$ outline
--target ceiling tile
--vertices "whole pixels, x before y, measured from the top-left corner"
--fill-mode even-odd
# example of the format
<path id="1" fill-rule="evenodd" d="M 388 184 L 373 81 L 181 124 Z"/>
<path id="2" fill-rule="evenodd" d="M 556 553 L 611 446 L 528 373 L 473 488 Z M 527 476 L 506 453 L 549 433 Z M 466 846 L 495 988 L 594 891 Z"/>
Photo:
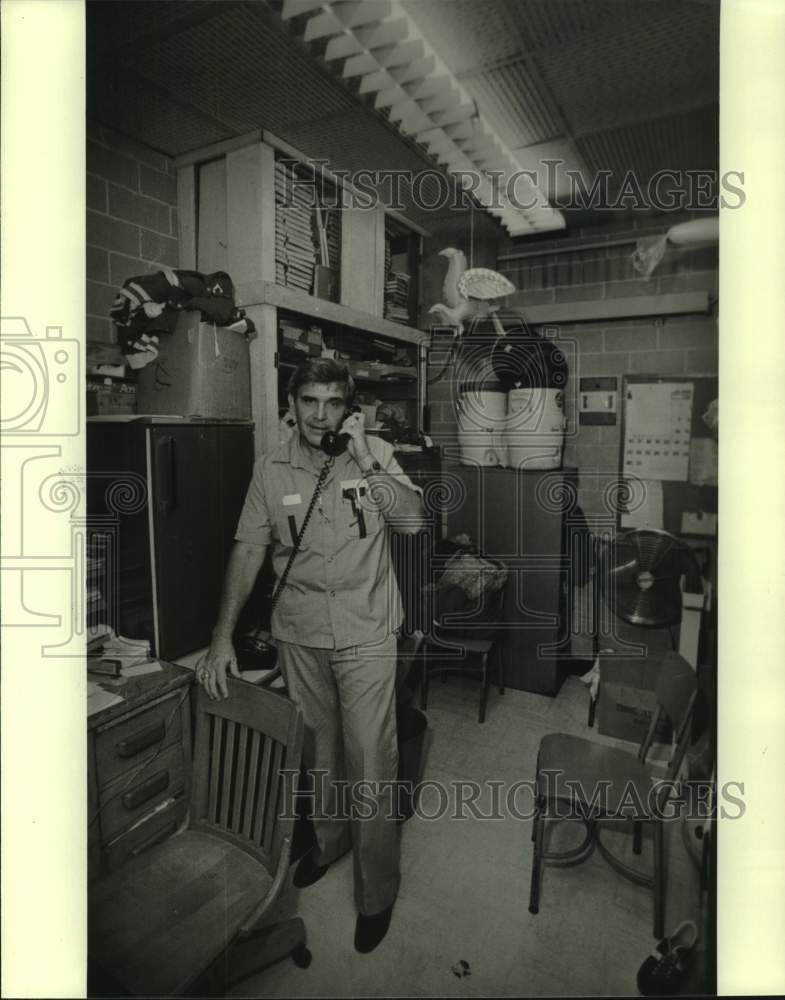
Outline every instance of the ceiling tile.
<path id="1" fill-rule="evenodd" d="M 719 151 L 718 106 L 714 105 L 685 114 L 666 117 L 616 129 L 611 129 L 580 137 L 575 143 L 590 171 L 609 170 L 618 182 L 628 171 L 633 170 L 640 184 L 647 184 L 650 177 L 662 169 L 687 170 L 718 170 Z"/>
<path id="2" fill-rule="evenodd" d="M 516 10 L 520 33 L 527 52 L 562 47 L 582 38 L 605 31 L 610 27 L 619 27 L 641 16 L 640 8 L 645 5 L 651 6 L 651 0 L 522 0 L 503 0 Z M 660 3 L 683 4 L 685 0 L 660 0 Z"/>
<path id="3" fill-rule="evenodd" d="M 325 76 L 306 52 L 269 24 L 255 5 L 226 5 L 226 11 L 207 21 L 169 37 L 147 50 L 138 52 L 128 60 L 137 72 L 206 113 L 239 129 L 248 129 L 262 125 L 271 129 L 345 111 L 354 106 L 353 96 L 340 86 L 325 86 Z"/>
<path id="4" fill-rule="evenodd" d="M 563 130 L 560 118 L 544 82 L 522 61 L 516 61 L 494 69 L 479 73 L 463 81 L 465 88 L 477 102 L 479 112 L 492 126 L 508 146 L 524 146 L 538 143 L 562 134 Z"/>
<path id="5" fill-rule="evenodd" d="M 538 61 L 573 135 L 578 135 L 694 108 L 715 101 L 718 95 L 719 23 L 714 8 L 701 5 L 683 4 L 678 17 L 669 16 L 667 7 L 649 3 L 641 8 L 641 16 L 633 22 L 612 26 L 590 38 L 550 52 Z"/>
<path id="6" fill-rule="evenodd" d="M 187 105 L 179 103 L 168 94 L 141 78 L 120 67 L 114 67 L 101 74 L 100 78 L 92 79 L 88 76 L 87 93 L 88 118 L 106 125 L 158 151 L 173 156 L 231 137 L 236 131 Z"/>
<path id="7" fill-rule="evenodd" d="M 177 29 L 185 23 L 213 16 L 215 5 L 214 0 L 124 0 L 123 4 L 112 0 L 88 0 L 86 7 L 86 34 L 88 49 L 96 48 L 102 51 L 115 50 L 126 50 L 133 44 L 144 44 L 144 39 L 165 35 L 171 29 Z"/>

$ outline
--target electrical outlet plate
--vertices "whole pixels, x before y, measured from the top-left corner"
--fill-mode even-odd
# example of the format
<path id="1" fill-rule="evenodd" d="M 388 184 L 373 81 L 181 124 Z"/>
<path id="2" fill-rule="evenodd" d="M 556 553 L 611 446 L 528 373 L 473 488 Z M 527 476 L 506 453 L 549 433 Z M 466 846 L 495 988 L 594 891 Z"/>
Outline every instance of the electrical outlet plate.
<path id="1" fill-rule="evenodd" d="M 601 377 L 583 377 L 579 379 L 579 424 L 612 425 L 617 424 L 618 390 L 618 378 L 614 376 Z"/>

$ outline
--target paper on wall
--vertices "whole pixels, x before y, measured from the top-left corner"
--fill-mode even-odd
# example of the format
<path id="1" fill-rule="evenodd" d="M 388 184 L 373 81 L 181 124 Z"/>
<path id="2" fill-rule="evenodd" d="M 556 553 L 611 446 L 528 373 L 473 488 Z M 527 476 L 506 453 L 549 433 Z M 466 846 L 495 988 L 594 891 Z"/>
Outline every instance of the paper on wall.
<path id="1" fill-rule="evenodd" d="M 634 508 L 627 512 L 622 512 L 621 519 L 621 528 L 645 528 L 663 530 L 663 491 L 662 482 L 658 480 L 641 480 L 638 485 L 642 490 L 642 499 L 639 503 L 636 496 L 633 502 Z M 633 495 L 637 494 L 638 490 L 633 490 Z"/>
<path id="2" fill-rule="evenodd" d="M 690 448 L 689 471 L 689 481 L 696 485 L 709 485 L 714 486 L 718 485 L 718 443 L 710 438 L 694 438 L 691 442 Z"/>
<path id="3" fill-rule="evenodd" d="M 627 399 L 626 422 L 628 433 L 639 435 L 651 435 L 667 433 L 670 429 L 670 409 L 672 384 L 658 383 L 654 384 L 630 385 L 627 389 Z"/>
<path id="4" fill-rule="evenodd" d="M 625 434 L 623 470 L 625 474 L 649 480 L 674 481 L 686 481 L 688 477 L 691 424 L 694 386 L 692 382 L 631 385 L 627 387 L 625 406 Z"/>

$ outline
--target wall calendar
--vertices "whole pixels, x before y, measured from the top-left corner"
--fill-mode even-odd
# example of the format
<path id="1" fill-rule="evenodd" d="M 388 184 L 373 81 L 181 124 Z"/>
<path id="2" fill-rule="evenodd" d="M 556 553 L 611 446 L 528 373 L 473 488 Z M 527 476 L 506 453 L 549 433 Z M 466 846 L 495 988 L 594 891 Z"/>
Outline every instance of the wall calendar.
<path id="1" fill-rule="evenodd" d="M 684 482 L 688 479 L 694 386 L 692 382 L 663 382 L 643 384 L 627 384 L 625 403 L 625 428 L 623 473 L 643 479 Z"/>

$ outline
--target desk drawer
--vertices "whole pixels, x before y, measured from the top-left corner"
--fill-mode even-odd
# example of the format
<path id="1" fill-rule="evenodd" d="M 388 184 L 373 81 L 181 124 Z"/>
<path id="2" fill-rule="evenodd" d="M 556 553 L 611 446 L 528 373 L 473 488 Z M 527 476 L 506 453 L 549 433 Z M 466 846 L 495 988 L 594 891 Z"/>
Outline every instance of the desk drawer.
<path id="1" fill-rule="evenodd" d="M 105 873 L 117 868 L 127 860 L 171 836 L 176 831 L 187 815 L 189 802 L 186 796 L 180 796 L 137 826 L 114 839 L 103 847 L 101 870 Z"/>
<path id="2" fill-rule="evenodd" d="M 177 707 L 182 698 L 182 692 L 177 692 L 147 710 L 96 734 L 96 760 L 97 782 L 100 789 L 118 776 L 134 769 L 157 749 L 181 742 L 182 733 L 181 710 Z"/>
<path id="3" fill-rule="evenodd" d="M 130 775 L 123 775 L 99 790 L 101 839 L 104 844 L 154 808 L 159 803 L 169 798 L 183 794 L 185 790 L 185 773 L 182 748 L 178 743 L 157 755 L 130 780 Z M 141 754 L 136 766 L 141 764 L 145 759 Z M 148 751 L 147 758 L 153 758 L 153 752 Z"/>

